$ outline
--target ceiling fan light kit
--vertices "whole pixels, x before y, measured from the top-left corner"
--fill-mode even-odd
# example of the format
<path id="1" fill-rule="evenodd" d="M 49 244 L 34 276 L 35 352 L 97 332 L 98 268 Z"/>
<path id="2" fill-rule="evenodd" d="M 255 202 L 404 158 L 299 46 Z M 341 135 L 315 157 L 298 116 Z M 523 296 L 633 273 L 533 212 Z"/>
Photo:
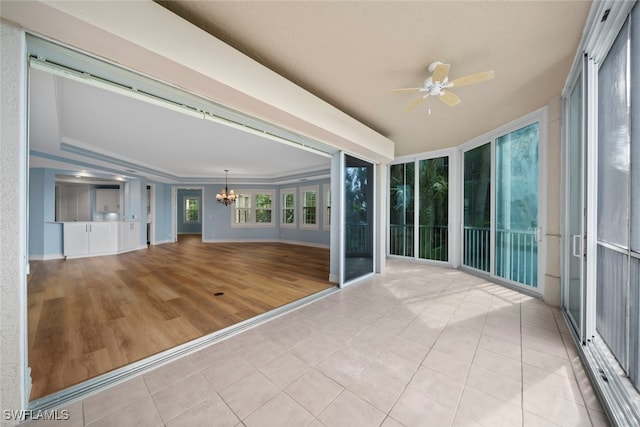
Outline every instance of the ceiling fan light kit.
<path id="1" fill-rule="evenodd" d="M 431 63 L 428 67 L 428 71 L 432 74 L 424 82 L 423 87 L 394 89 L 392 93 L 422 93 L 422 95 L 414 101 L 407 107 L 407 111 L 411 111 L 423 102 L 428 96 L 435 96 L 447 105 L 453 107 L 459 104 L 461 100 L 456 94 L 446 89 L 456 87 L 466 86 L 492 79 L 494 76 L 494 71 L 490 70 L 462 77 L 449 81 L 448 77 L 450 66 L 439 61 Z"/>

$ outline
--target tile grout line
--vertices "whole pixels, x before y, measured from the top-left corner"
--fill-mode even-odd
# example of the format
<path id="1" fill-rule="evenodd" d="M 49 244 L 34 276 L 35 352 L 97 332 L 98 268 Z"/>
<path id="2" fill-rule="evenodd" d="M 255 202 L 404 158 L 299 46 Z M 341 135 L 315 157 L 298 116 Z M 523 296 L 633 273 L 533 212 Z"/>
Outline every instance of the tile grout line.
<path id="1" fill-rule="evenodd" d="M 481 338 L 485 328 L 488 316 L 488 312 L 485 311 L 484 319 L 481 330 L 480 335 L 476 344 L 470 363 L 469 370 L 465 378 L 464 385 L 462 392 L 459 398 L 455 409 L 454 416 L 452 421 L 452 425 L 457 417 L 460 405 L 465 391 L 472 367 L 473 363 L 475 359 Z M 496 297 L 492 292 L 491 302 Z"/>
<path id="2" fill-rule="evenodd" d="M 429 348 L 429 349 L 416 368 L 411 377 L 407 380 L 406 385 L 402 389 L 398 396 L 394 401 L 387 413 L 385 417 L 380 425 L 381 426 L 387 418 L 391 418 L 391 413 L 398 402 L 407 389 L 409 385 L 422 365 L 433 348 L 433 346 L 437 341 L 440 337 L 446 327 L 449 323 L 451 319 L 449 319 L 438 335 Z M 444 288 L 434 297 L 439 297 L 444 292 L 446 288 Z M 456 310 L 460 305 L 462 303 L 457 303 Z M 450 285 L 454 280 L 453 280 L 448 284 Z"/>
<path id="3" fill-rule="evenodd" d="M 567 346 L 566 339 L 560 331 L 558 320 L 554 312 L 553 318 L 559 333 L 560 333 L 560 338 L 566 353 L 569 364 L 571 366 L 571 370 L 574 376 L 573 380 L 575 381 L 581 396 L 584 407 L 587 413 L 588 418 L 592 426 L 594 425 L 592 417 L 588 407 L 586 401 L 582 387 L 578 381 L 578 377 L 573 362 L 572 364 L 571 356 L 568 351 Z M 580 358 L 579 362 L 582 366 L 582 361 Z M 571 327 L 568 324 L 567 327 Z"/>

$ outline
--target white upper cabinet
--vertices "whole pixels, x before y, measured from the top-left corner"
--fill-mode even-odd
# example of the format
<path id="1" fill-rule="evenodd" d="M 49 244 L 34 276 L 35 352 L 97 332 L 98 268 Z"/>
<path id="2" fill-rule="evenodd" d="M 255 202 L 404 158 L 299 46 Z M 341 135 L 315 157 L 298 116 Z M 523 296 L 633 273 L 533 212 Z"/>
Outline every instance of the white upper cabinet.
<path id="1" fill-rule="evenodd" d="M 97 189 L 96 192 L 95 204 L 95 208 L 96 212 L 106 213 L 110 213 L 119 212 L 120 208 L 119 201 L 119 189 Z"/>

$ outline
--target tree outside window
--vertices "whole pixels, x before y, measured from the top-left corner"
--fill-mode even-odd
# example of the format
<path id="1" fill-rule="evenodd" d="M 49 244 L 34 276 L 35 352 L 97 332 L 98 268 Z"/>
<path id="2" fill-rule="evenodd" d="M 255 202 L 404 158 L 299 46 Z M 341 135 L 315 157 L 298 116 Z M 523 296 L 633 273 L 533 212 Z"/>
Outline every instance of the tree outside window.
<path id="1" fill-rule="evenodd" d="M 199 198 L 191 198 L 187 197 L 184 199 L 185 203 L 185 208 L 184 223 L 200 223 L 200 202 Z"/>
<path id="2" fill-rule="evenodd" d="M 275 190 L 242 190 L 237 193 L 237 198 L 234 207 L 234 211 L 231 222 L 231 227 L 274 227 L 273 202 L 275 198 Z"/>
<path id="3" fill-rule="evenodd" d="M 256 223 L 272 223 L 272 201 L 271 194 L 256 194 Z"/>

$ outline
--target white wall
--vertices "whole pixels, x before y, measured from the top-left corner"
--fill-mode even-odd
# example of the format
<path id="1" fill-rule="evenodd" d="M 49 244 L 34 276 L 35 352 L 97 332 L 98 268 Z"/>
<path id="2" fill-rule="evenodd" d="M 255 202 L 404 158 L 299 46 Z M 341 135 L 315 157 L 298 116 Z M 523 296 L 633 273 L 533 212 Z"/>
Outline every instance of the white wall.
<path id="1" fill-rule="evenodd" d="M 545 284 L 543 298 L 546 303 L 559 308 L 561 302 L 561 250 L 562 246 L 561 235 L 561 208 L 562 204 L 561 197 L 561 142 L 562 120 L 562 106 L 561 97 L 552 99 L 548 105 L 548 139 L 546 156 L 547 204 L 547 220 L 545 237 L 546 241 L 546 257 Z"/>
<path id="2" fill-rule="evenodd" d="M 0 410 L 17 410 L 24 409 L 24 375 L 26 351 L 26 282 L 25 274 L 26 258 L 26 164 L 25 119 L 25 48 L 24 33 L 17 27 L 0 19 L 0 97 L 1 101 L 0 118 L 0 218 L 0 302 Z M 1 425 L 14 425 L 15 421 L 6 420 L 3 412 L 0 419 Z"/>

